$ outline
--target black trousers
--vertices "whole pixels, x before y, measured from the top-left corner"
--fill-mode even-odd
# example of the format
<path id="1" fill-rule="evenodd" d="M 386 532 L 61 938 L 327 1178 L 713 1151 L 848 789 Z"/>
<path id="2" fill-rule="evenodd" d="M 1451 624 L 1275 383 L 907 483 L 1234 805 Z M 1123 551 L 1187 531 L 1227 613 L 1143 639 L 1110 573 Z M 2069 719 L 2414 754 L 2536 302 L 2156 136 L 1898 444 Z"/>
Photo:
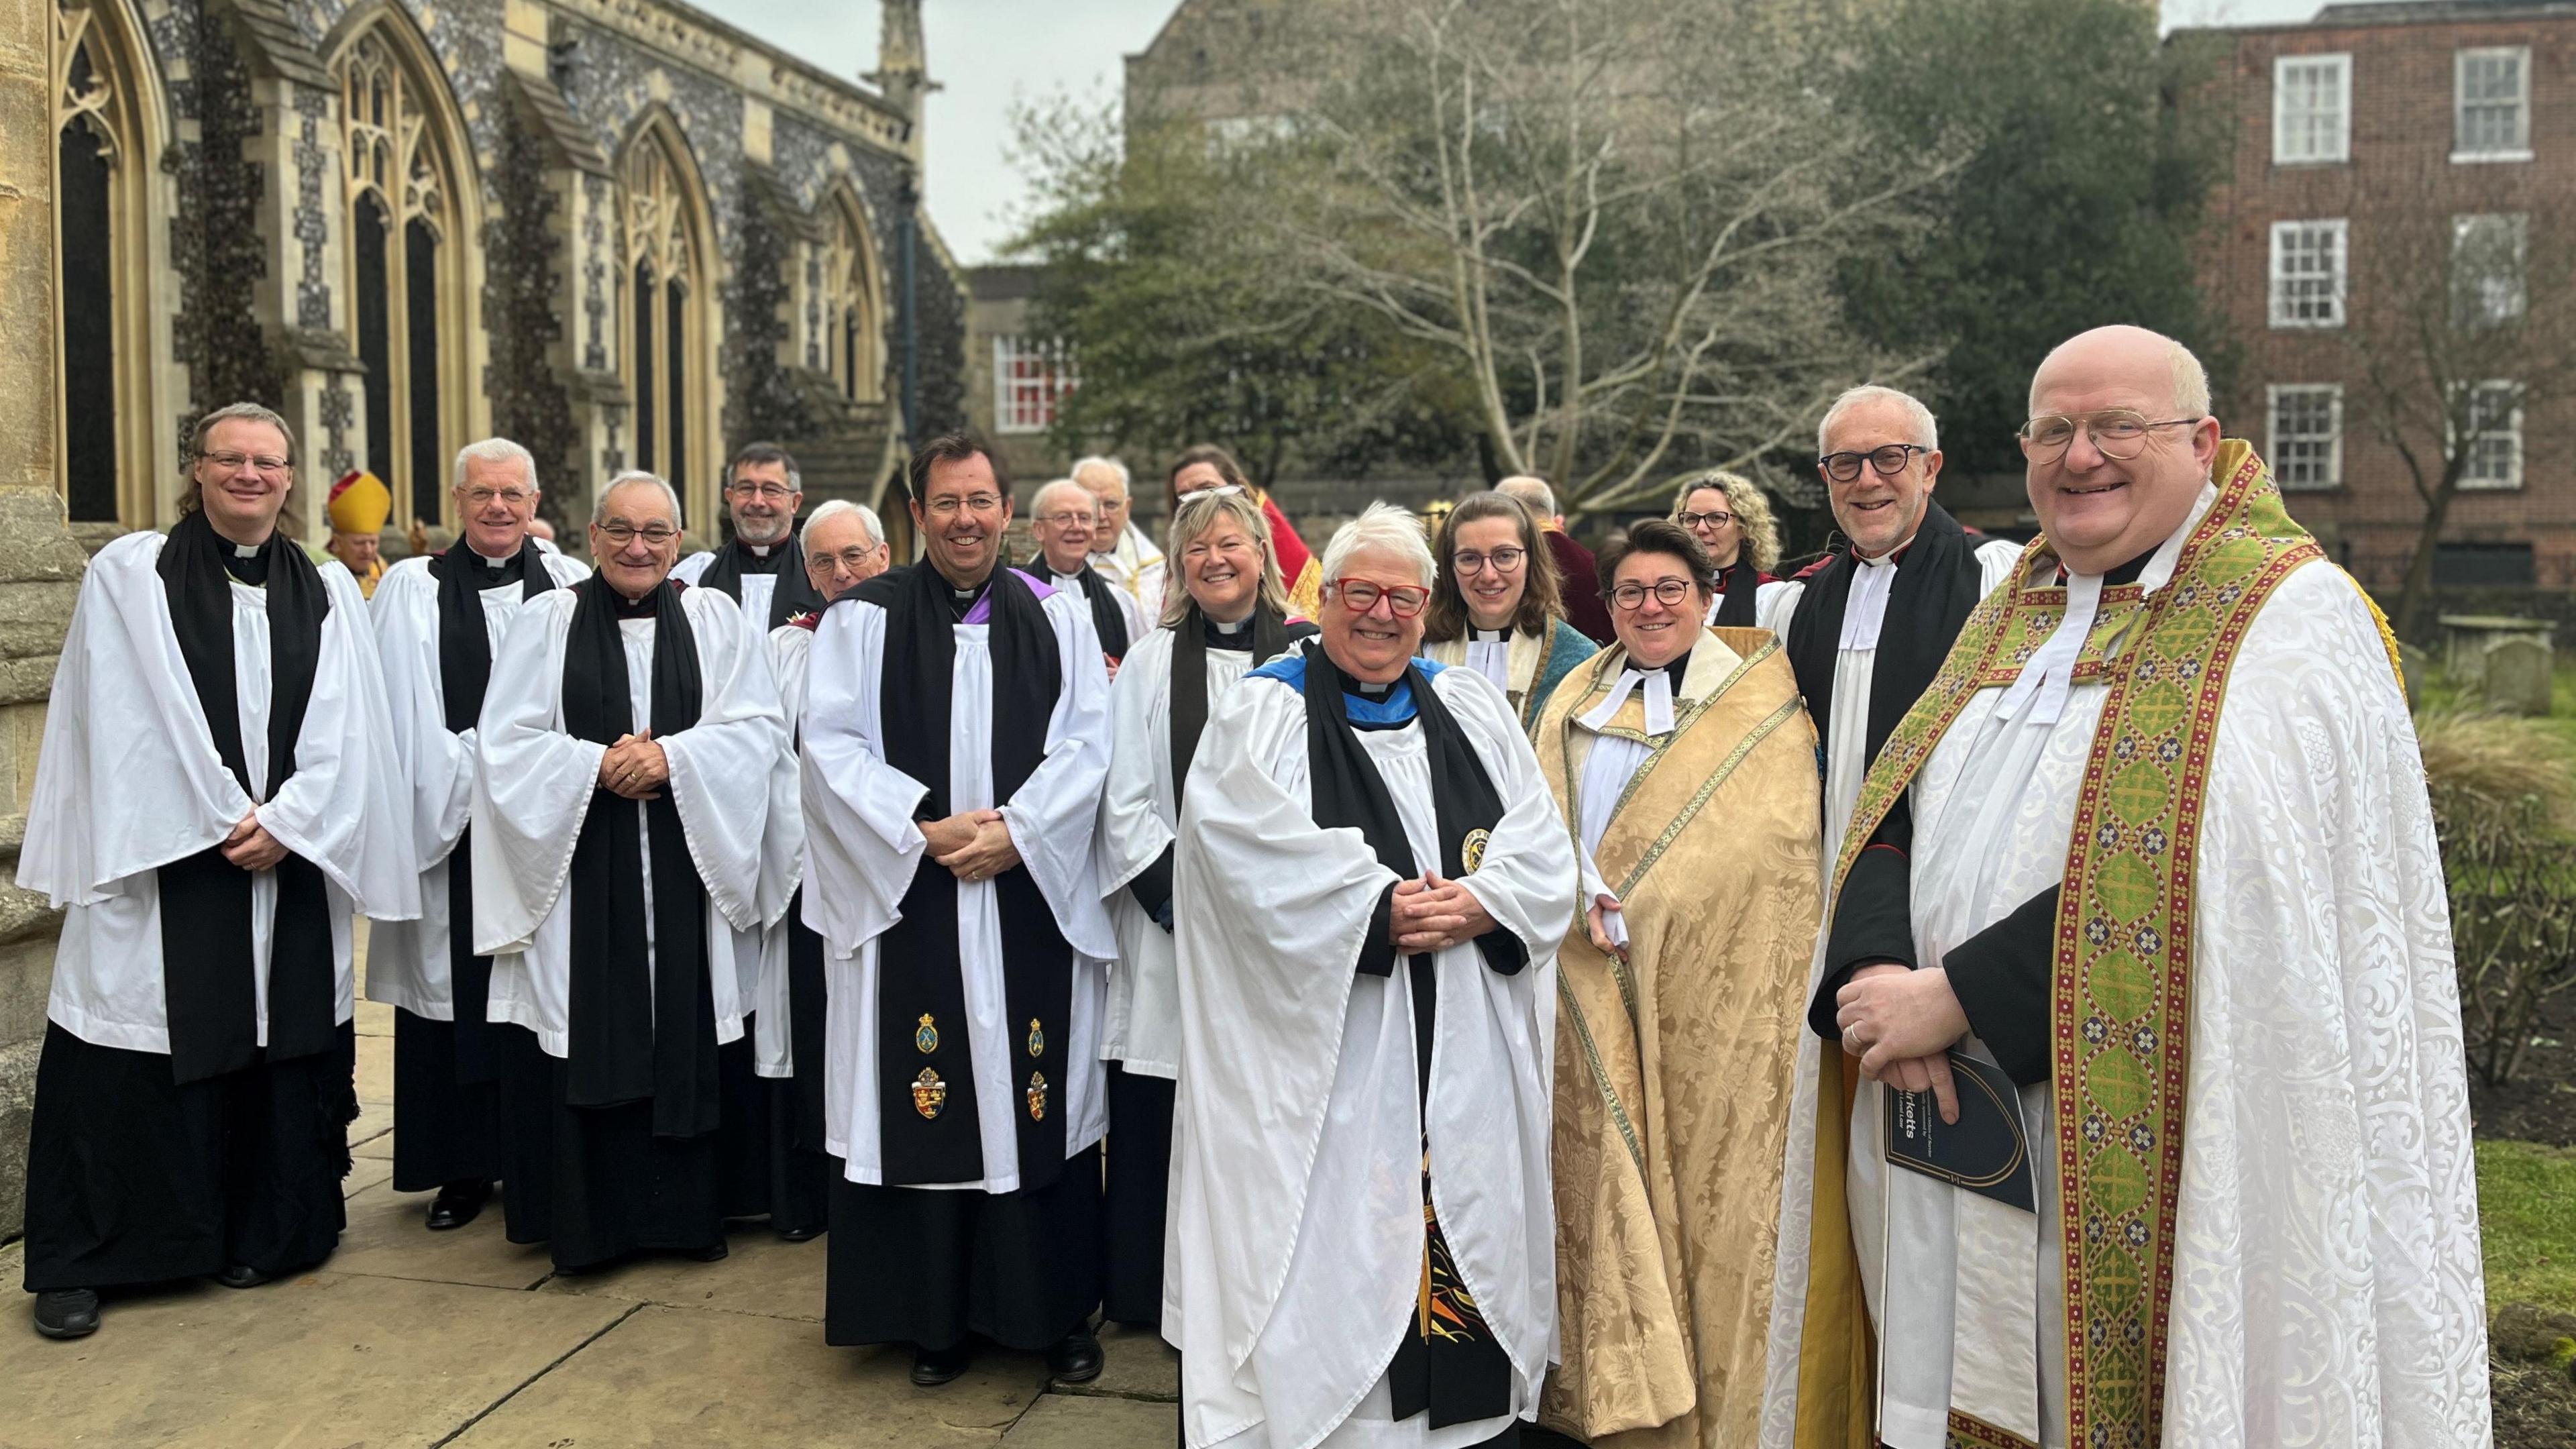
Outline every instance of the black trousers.
<path id="1" fill-rule="evenodd" d="M 567 1102 L 567 1066 L 544 1053 L 533 1034 L 514 1026 L 504 1056 L 505 1091 L 509 1094 L 505 1126 L 505 1232 L 513 1243 L 548 1242 L 555 1267 L 569 1272 L 603 1266 L 641 1250 L 696 1251 L 717 1245 L 724 1237 L 722 1132 L 687 1138 L 656 1137 L 652 1129 L 653 1104 L 649 1100 L 604 1108 L 575 1108 Z"/>
<path id="2" fill-rule="evenodd" d="M 329 1257 L 346 1222 L 341 1185 L 349 1167 L 348 1124 L 355 1116 L 353 1028 L 341 1026 L 337 1049 L 307 1057 L 258 1065 L 183 1086 L 175 1084 L 170 1056 L 97 1046 L 49 1022 L 39 1061 L 28 1158 L 24 1287 L 29 1291 L 114 1287 L 211 1274 L 241 1264 L 275 1276 L 311 1267 Z"/>
<path id="3" fill-rule="evenodd" d="M 395 1118 L 393 1188 L 400 1193 L 431 1191 L 452 1182 L 501 1178 L 499 1081 L 462 1082 L 457 1065 L 457 1024 L 420 1017 L 399 1007 L 394 1009 Z M 495 1034 L 510 1028 L 486 1027 Z"/>
<path id="4" fill-rule="evenodd" d="M 1115 1322 L 1145 1328 L 1158 1326 L 1162 1307 L 1170 1157 L 1176 1084 L 1172 1080 L 1129 1072 L 1114 1061 L 1107 1066 L 1107 1101 L 1111 1130 L 1107 1141 L 1104 1225 L 1105 1316 Z"/>
<path id="5" fill-rule="evenodd" d="M 1095 1146 L 1069 1158 L 1053 1186 L 1006 1193 L 855 1185 L 836 1171 L 832 1181 L 825 1337 L 834 1346 L 900 1342 L 945 1351 L 976 1335 L 1011 1349 L 1042 1350 L 1085 1325 L 1100 1303 L 1100 1149 Z"/>
<path id="6" fill-rule="evenodd" d="M 840 1176 L 840 1161 L 826 1152 L 798 1144 L 800 1081 L 771 1079 L 762 1082 L 769 1096 L 769 1213 L 771 1226 L 779 1232 L 817 1230 L 827 1227 L 832 1185 Z"/>

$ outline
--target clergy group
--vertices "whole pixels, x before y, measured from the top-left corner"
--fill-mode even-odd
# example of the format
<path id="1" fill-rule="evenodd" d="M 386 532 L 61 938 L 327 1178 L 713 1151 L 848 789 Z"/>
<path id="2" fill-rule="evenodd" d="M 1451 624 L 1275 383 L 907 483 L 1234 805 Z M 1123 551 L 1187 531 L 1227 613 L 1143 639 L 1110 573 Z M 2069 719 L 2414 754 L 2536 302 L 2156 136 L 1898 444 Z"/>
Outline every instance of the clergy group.
<path id="1" fill-rule="evenodd" d="M 66 912 L 34 1102 L 24 1274 L 40 1334 L 84 1337 L 118 1293 L 200 1275 L 243 1290 L 324 1262 L 338 1240 L 353 1095 L 354 917 L 370 921 L 363 992 L 393 1012 L 396 1191 L 429 1194 L 424 1229 L 452 1230 L 488 1211 L 572 1275 L 656 1253 L 713 1262 L 748 1220 L 807 1248 L 828 1343 L 894 1346 L 929 1392 L 994 1348 L 1038 1354 L 1068 1384 L 1102 1373 L 1102 1322 L 1158 1333 L 1179 1355 L 1178 1441 L 1190 1449 L 1441 1449 L 1569 1442 L 1629 1449 L 2468 1445 L 2491 1443 L 2480 1248 L 2447 893 L 2394 640 L 2369 598 L 2292 518 L 2261 457 L 2221 429 L 2200 361 L 2157 333 L 2106 326 L 2036 359 L 2020 444 L 2037 538 L 1990 539 L 1942 508 L 1939 425 L 1921 399 L 1865 384 L 1825 409 L 1814 461 L 1836 528 L 1828 551 L 1789 578 L 1765 490 L 1723 469 L 1690 473 L 1595 555 L 1570 538 L 1546 480 L 1511 477 L 1426 521 L 1374 503 L 1312 551 L 1223 447 L 1188 448 L 1166 470 L 1162 536 L 1135 524 L 1128 467 L 1093 456 L 1030 496 L 1022 551 L 1003 459 L 967 432 L 923 442 L 900 479 L 918 558 L 898 565 L 871 509 L 806 499 L 791 455 L 752 443 L 726 469 L 724 543 L 684 559 L 682 498 L 651 472 L 622 472 L 590 492 L 587 567 L 537 533 L 537 461 L 503 438 L 456 456 L 451 547 L 356 575 L 284 538 L 296 441 L 276 413 L 242 403 L 197 423 L 180 523 L 108 544 L 83 581 L 37 768 L 18 880 Z"/>

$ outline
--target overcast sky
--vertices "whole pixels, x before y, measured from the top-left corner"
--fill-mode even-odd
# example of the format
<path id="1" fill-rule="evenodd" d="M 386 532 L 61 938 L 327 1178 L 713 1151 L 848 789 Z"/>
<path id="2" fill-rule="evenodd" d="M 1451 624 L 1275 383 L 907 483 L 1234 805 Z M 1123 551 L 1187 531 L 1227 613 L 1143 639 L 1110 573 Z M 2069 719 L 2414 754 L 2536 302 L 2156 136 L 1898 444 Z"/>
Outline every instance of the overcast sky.
<path id="1" fill-rule="evenodd" d="M 1011 215 L 1025 194 L 1022 178 L 1008 155 L 1013 103 L 1062 93 L 1089 102 L 1116 95 L 1121 82 L 1123 56 L 1145 49 L 1179 0 L 925 0 L 925 41 L 930 72 L 945 88 L 932 98 L 927 119 L 927 199 L 932 218 L 959 258 L 970 265 L 986 261 L 1011 230 Z M 873 67 L 878 39 L 878 9 L 862 0 L 694 0 L 699 6 L 833 72 L 854 76 Z M 2304 19 L 2324 0 L 2165 0 L 2167 25 L 2258 24 Z"/>

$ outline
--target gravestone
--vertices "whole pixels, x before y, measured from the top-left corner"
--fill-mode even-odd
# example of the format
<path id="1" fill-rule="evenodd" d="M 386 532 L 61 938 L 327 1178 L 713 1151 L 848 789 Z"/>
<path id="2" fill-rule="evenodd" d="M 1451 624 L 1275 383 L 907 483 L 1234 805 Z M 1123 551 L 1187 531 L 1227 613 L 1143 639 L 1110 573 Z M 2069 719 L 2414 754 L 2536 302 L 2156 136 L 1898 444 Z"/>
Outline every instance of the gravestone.
<path id="1" fill-rule="evenodd" d="M 2492 640 L 2484 650 L 2481 696 L 2490 707 L 2506 713 L 2530 716 L 2547 716 L 2551 711 L 2554 658 L 2551 648 L 2531 637 L 2507 637 Z"/>

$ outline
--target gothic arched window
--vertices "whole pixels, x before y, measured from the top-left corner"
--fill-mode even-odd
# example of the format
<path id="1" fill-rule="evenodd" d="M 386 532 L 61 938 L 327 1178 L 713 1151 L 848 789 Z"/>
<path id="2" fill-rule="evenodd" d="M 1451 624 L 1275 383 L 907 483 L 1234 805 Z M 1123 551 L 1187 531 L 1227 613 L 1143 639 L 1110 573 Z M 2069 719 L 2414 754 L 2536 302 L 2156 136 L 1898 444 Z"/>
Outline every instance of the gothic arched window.
<path id="1" fill-rule="evenodd" d="M 396 501 L 396 517 L 440 524 L 447 509 L 444 469 L 471 426 L 473 382 L 467 342 L 470 308 L 467 282 L 469 158 L 448 97 L 421 40 L 389 12 L 348 43 L 340 57 L 351 325 L 364 379 L 365 466 L 385 480 Z"/>
<path id="2" fill-rule="evenodd" d="M 156 445 L 153 344 L 149 308 L 152 157 L 146 138 L 155 118 L 137 33 L 116 0 L 62 1 L 55 9 L 56 264 L 57 476 L 72 521 L 153 524 L 156 481 L 176 475 Z"/>
<path id="3" fill-rule="evenodd" d="M 843 396 L 860 402 L 882 399 L 883 370 L 881 293 L 872 239 L 863 213 L 852 196 L 837 193 L 827 204 L 829 232 L 822 250 L 817 329 L 822 369 L 830 374 Z"/>
<path id="4" fill-rule="evenodd" d="M 712 245 L 697 173 L 668 117 L 655 117 L 633 138 L 622 167 L 625 257 L 621 275 L 627 318 L 623 373 L 633 401 L 633 465 L 660 475 L 682 496 L 689 520 L 708 520 L 714 501 L 711 425 Z"/>

